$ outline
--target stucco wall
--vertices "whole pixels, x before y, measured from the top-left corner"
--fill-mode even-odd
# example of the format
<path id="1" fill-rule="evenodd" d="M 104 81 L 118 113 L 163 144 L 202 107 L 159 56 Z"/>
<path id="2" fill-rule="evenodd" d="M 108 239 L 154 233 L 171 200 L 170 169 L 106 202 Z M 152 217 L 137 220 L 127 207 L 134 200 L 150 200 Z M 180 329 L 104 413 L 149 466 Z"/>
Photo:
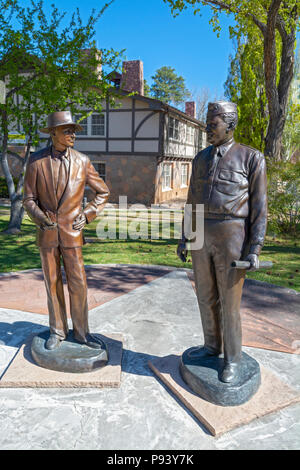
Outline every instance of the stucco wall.
<path id="1" fill-rule="evenodd" d="M 150 205 L 154 202 L 155 190 L 155 183 L 157 163 L 156 157 L 146 156 L 135 156 L 131 155 L 125 156 L 105 156 L 89 154 L 90 159 L 92 162 L 101 162 L 106 164 L 106 182 L 111 192 L 109 202 L 114 203 L 119 203 L 119 196 L 127 196 L 127 200 L 129 204 L 138 203 Z"/>
<path id="2" fill-rule="evenodd" d="M 155 200 L 155 204 L 157 204 L 170 201 L 179 200 L 185 201 L 187 197 L 189 180 L 191 172 L 192 164 L 191 162 L 171 161 L 164 161 L 158 165 L 157 171 L 156 182 Z M 167 163 L 172 165 L 172 182 L 171 189 L 165 190 L 163 188 L 163 163 Z M 181 186 L 181 166 L 183 163 L 188 164 L 189 168 L 187 182 L 186 186 Z"/>

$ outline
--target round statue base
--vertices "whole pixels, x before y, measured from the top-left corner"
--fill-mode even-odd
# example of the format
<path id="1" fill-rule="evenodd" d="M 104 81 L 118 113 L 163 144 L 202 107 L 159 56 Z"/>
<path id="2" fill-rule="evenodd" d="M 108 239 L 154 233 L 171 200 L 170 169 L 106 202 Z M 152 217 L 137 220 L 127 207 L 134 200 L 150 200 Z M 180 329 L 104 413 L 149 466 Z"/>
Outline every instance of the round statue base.
<path id="1" fill-rule="evenodd" d="M 70 332 L 67 338 L 59 344 L 60 346 L 52 350 L 46 349 L 45 345 L 49 337 L 49 331 L 47 332 L 43 332 L 33 338 L 31 346 L 31 354 L 35 362 L 40 366 L 47 369 L 64 372 L 79 373 L 92 372 L 105 366 L 108 362 L 108 353 L 105 343 L 101 340 L 104 346 L 100 349 L 95 349 L 83 344 L 78 343 L 74 340 L 72 332 Z"/>
<path id="2" fill-rule="evenodd" d="M 190 348 L 183 353 L 180 363 L 180 371 L 184 380 L 193 391 L 202 398 L 214 404 L 224 406 L 235 406 L 240 405 L 248 401 L 256 392 L 260 386 L 261 380 L 259 364 L 247 354 L 243 352 L 240 364 L 240 370 L 238 379 L 234 382 L 230 383 L 225 383 L 220 380 L 220 375 L 224 367 L 224 359 L 220 356 L 212 356 L 198 357 L 189 356 L 190 353 L 199 348 Z"/>

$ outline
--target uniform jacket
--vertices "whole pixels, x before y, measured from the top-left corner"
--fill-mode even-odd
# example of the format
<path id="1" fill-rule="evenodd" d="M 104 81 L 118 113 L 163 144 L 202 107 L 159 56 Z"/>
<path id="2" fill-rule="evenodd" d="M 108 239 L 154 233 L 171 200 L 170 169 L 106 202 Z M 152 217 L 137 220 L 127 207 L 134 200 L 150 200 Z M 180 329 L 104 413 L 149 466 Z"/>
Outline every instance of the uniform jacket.
<path id="1" fill-rule="evenodd" d="M 37 245 L 41 247 L 56 247 L 60 245 L 67 247 L 76 247 L 84 245 L 82 231 L 74 230 L 72 226 L 76 217 L 82 212 L 82 202 L 86 184 L 96 193 L 95 198 L 85 207 L 84 212 L 88 223 L 95 219 L 98 211 L 103 208 L 108 199 L 109 191 L 107 186 L 94 168 L 87 156 L 73 149 L 68 149 L 69 155 L 69 168 L 67 184 L 59 202 L 57 198 L 53 182 L 51 151 L 51 146 L 31 155 L 25 175 L 23 205 L 28 214 L 37 226 Z M 43 231 L 40 227 L 47 215 L 52 221 L 57 223 L 57 228 Z"/>
<path id="2" fill-rule="evenodd" d="M 193 213 L 196 209 L 196 204 L 204 204 L 204 218 L 246 218 L 249 232 L 248 238 L 252 253 L 259 254 L 264 241 L 267 222 L 267 189 L 266 166 L 264 156 L 257 150 L 250 147 L 233 141 L 232 145 L 223 156 L 213 156 L 214 147 L 210 146 L 198 153 L 194 159 L 188 195 L 187 203 L 192 205 Z"/>

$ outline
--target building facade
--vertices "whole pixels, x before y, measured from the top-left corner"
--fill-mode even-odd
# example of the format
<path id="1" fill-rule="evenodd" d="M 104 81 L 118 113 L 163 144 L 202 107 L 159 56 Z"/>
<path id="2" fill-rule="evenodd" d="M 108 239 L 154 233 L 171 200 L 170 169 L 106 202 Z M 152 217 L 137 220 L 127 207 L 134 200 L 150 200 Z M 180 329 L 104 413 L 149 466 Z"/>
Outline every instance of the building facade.
<path id="1" fill-rule="evenodd" d="M 205 125 L 196 119 L 196 110 L 194 101 L 186 103 L 185 113 L 158 100 L 143 95 L 143 65 L 141 61 L 130 61 L 123 64 L 123 73 L 114 75 L 113 82 L 123 96 L 116 102 L 117 107 L 112 107 L 108 100 L 104 103 L 102 112 L 92 114 L 80 122 L 84 129 L 81 133 L 77 133 L 76 148 L 89 156 L 96 169 L 105 180 L 111 192 L 110 202 L 115 203 L 119 202 L 119 196 L 127 196 L 128 203 L 141 203 L 146 205 L 168 203 L 186 200 L 192 161 L 197 152 L 206 146 Z M 81 119 L 81 115 L 76 115 L 77 121 Z M 127 92 L 136 93 L 129 97 Z"/>
<path id="2" fill-rule="evenodd" d="M 196 119 L 195 102 L 188 102 L 184 112 L 155 99 L 144 96 L 143 62 L 139 61 L 123 62 L 123 74 L 112 73 L 112 81 L 120 95 L 113 107 L 107 99 L 103 104 L 101 113 L 93 113 L 83 120 L 80 114 L 74 117 L 83 126 L 83 131 L 77 134 L 75 149 L 88 155 L 96 169 L 106 182 L 111 192 L 110 203 L 119 203 L 119 196 L 127 196 L 128 204 L 141 203 L 147 205 L 169 203 L 186 200 L 192 161 L 197 152 L 205 147 L 205 126 Z M 41 134 L 40 148 L 47 144 L 47 136 Z M 88 199 L 93 196 L 87 187 Z M 128 92 L 134 93 L 128 97 Z"/>
<path id="3" fill-rule="evenodd" d="M 76 148 L 89 156 L 96 169 L 105 180 L 111 191 L 110 202 L 118 202 L 120 195 L 127 196 L 129 203 L 158 204 L 170 201 L 186 199 L 192 160 L 199 150 L 205 146 L 204 134 L 204 127 L 194 118 L 151 98 L 136 95 L 120 99 L 119 108 L 111 108 L 108 102 L 100 115 L 94 113 L 87 118 L 80 122 L 84 129 L 81 133 L 77 133 Z M 80 114 L 75 118 L 80 121 Z"/>

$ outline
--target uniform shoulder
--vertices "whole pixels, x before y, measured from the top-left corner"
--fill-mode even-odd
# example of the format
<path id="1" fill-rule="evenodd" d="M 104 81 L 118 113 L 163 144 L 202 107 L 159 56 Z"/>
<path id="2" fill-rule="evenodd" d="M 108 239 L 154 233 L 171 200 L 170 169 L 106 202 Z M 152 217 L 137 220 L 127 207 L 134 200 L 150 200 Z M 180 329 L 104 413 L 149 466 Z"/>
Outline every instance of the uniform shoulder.
<path id="1" fill-rule="evenodd" d="M 245 149 L 249 151 L 249 153 L 254 154 L 255 154 L 259 157 L 264 158 L 264 156 L 261 151 L 255 148 L 245 144 L 240 143 L 237 145 L 239 145 Z"/>

